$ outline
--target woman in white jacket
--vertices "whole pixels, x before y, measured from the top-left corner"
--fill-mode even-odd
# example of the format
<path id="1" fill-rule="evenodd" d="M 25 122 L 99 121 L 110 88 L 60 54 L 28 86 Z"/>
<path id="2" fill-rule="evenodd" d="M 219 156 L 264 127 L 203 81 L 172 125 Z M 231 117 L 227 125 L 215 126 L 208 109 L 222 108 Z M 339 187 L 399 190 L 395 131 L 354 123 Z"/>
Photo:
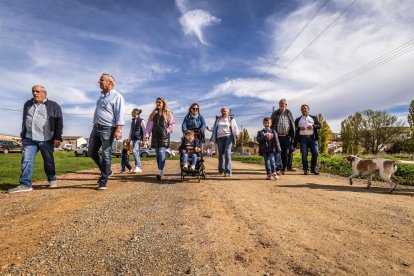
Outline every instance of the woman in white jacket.
<path id="1" fill-rule="evenodd" d="M 212 136 L 210 142 L 217 144 L 219 156 L 218 154 L 219 159 L 218 168 L 219 173 L 223 174 L 224 176 L 229 177 L 232 175 L 231 166 L 231 150 L 232 144 L 235 144 L 236 137 L 238 140 L 239 132 L 238 127 L 236 121 L 233 117 L 229 115 L 229 110 L 226 106 L 221 109 L 221 116 L 216 118 L 216 120 L 212 130 Z"/>

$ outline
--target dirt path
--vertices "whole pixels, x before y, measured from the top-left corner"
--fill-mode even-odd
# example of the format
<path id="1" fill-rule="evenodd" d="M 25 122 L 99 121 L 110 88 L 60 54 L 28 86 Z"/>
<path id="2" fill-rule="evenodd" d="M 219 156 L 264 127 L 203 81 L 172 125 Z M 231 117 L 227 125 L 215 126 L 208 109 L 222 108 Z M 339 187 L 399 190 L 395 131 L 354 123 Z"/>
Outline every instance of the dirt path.
<path id="1" fill-rule="evenodd" d="M 14 195 L 0 194 L 0 238 L 0 274 L 95 275 L 129 274 L 144 275 L 408 275 L 414 275 L 414 188 L 398 186 L 395 194 L 389 195 L 384 184 L 374 182 L 372 190 L 364 190 L 365 182 L 359 181 L 350 187 L 346 179 L 329 175 L 305 176 L 298 172 L 283 176 L 277 181 L 265 180 L 262 166 L 233 162 L 234 174 L 231 178 L 220 177 L 215 171 L 217 159 L 207 159 L 207 179 L 199 183 L 195 180 L 180 182 L 178 175 L 178 161 L 167 160 L 166 179 L 159 183 L 154 179 L 155 162 L 144 162 L 144 175 L 116 174 L 111 178 L 106 191 L 95 191 L 98 174 L 94 170 L 60 177 L 58 189 L 50 190 L 38 183 L 34 192 Z"/>

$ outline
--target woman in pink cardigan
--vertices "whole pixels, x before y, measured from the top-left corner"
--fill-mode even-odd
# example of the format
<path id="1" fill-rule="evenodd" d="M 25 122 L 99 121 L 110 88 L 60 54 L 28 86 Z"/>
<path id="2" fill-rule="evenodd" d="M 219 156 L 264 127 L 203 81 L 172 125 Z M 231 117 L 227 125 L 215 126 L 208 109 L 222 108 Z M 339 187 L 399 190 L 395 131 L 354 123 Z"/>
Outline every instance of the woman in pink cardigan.
<path id="1" fill-rule="evenodd" d="M 163 171 L 165 163 L 166 157 L 166 148 L 169 147 L 170 137 L 175 125 L 174 117 L 172 112 L 168 109 L 167 104 L 164 98 L 158 97 L 156 100 L 156 107 L 150 115 L 148 121 L 144 134 L 145 138 L 145 141 L 148 141 L 150 135 L 152 136 L 151 143 L 151 147 L 156 149 L 156 156 L 158 167 L 157 179 L 160 180 L 163 178 Z"/>

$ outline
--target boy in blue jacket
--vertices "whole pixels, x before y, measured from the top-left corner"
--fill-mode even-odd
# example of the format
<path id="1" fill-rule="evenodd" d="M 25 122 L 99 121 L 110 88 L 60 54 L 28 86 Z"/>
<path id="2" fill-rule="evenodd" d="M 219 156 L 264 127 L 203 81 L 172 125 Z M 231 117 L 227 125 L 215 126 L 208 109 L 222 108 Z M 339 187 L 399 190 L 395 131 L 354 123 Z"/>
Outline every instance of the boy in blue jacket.
<path id="1" fill-rule="evenodd" d="M 181 153 L 182 159 L 182 165 L 184 170 L 188 170 L 188 160 L 190 155 L 192 159 L 192 164 L 190 167 L 190 171 L 194 171 L 196 166 L 197 158 L 200 156 L 201 152 L 201 144 L 199 139 L 195 137 L 195 133 L 191 130 L 187 130 L 184 134 L 184 139 L 183 137 L 181 145 L 179 148 L 179 152 Z"/>
<path id="2" fill-rule="evenodd" d="M 259 155 L 264 157 L 266 173 L 268 174 L 266 179 L 271 180 L 272 178 L 277 181 L 278 177 L 276 171 L 276 165 L 275 160 L 276 154 L 281 151 L 280 145 L 277 134 L 276 134 L 275 130 L 271 129 L 271 120 L 268 116 L 263 119 L 263 124 L 264 128 L 258 132 L 257 136 L 257 140 L 259 144 Z"/>

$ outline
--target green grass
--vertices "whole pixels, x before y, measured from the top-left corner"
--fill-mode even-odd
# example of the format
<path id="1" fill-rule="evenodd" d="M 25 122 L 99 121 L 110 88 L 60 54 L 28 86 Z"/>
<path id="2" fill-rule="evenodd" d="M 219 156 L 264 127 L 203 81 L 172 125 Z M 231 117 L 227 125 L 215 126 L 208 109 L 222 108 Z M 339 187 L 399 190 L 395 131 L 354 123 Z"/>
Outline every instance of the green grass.
<path id="1" fill-rule="evenodd" d="M 21 153 L 9 153 L 8 155 L 0 154 L 0 190 L 5 190 L 17 186 L 19 183 L 19 179 L 21 171 Z M 54 155 L 57 176 L 67 173 L 96 168 L 96 164 L 88 157 L 75 157 L 73 152 L 66 152 L 56 151 Z M 46 180 L 47 178 L 44 172 L 43 165 L 43 159 L 39 151 L 36 157 L 35 163 L 35 167 L 33 175 L 33 181 Z M 121 162 L 121 158 L 113 157 L 112 160 L 113 165 Z M 131 160 L 134 160 L 131 154 Z"/>
<path id="2" fill-rule="evenodd" d="M 349 177 L 351 175 L 352 171 L 350 164 L 343 156 L 331 156 L 319 155 L 318 162 L 318 167 L 319 171 L 341 176 L 345 177 Z M 398 168 L 395 174 L 395 178 L 398 180 L 399 184 L 408 185 L 414 185 L 414 166 L 405 164 L 398 164 Z M 259 156 L 232 156 L 232 160 L 240 161 L 246 163 L 260 164 L 264 166 L 264 162 L 263 157 Z M 300 153 L 294 154 L 293 166 L 297 168 L 301 168 L 302 166 Z M 392 156 L 384 156 L 383 158 L 396 159 Z M 376 180 L 381 180 L 377 175 L 373 178 Z"/>

